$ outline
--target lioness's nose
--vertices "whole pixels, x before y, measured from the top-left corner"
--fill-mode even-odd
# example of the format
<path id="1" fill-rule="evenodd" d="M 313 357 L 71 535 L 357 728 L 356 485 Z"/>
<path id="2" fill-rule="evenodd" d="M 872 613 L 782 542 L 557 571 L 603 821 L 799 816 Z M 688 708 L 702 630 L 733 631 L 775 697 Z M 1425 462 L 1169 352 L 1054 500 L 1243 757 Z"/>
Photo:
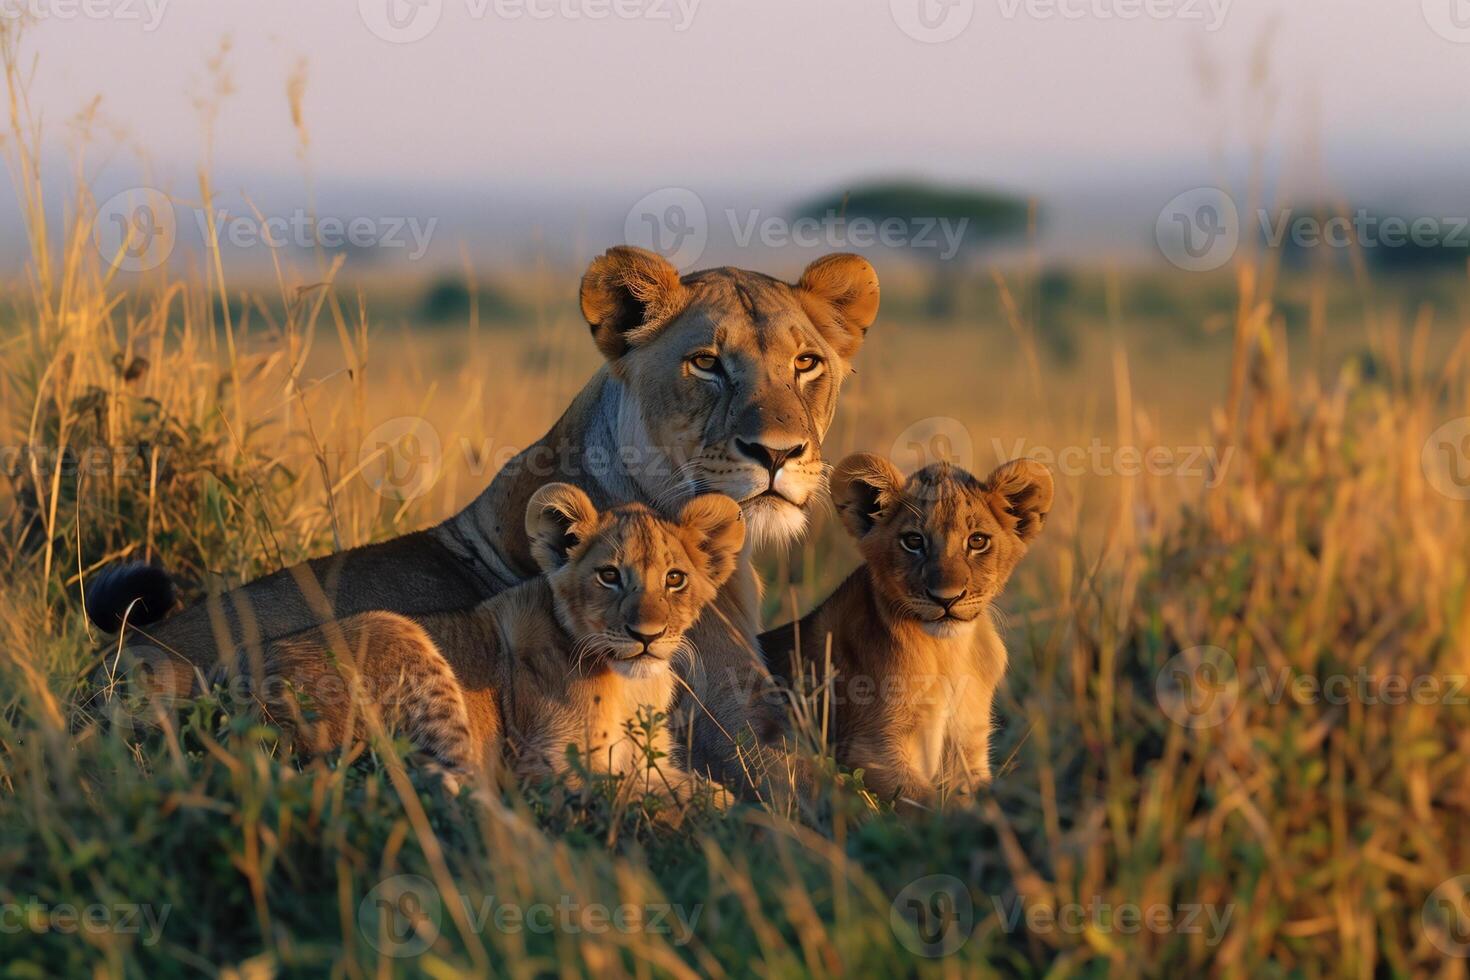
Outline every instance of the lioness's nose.
<path id="1" fill-rule="evenodd" d="M 738 452 L 775 474 L 788 459 L 798 458 L 804 454 L 805 444 L 800 442 L 786 447 L 778 447 L 765 443 L 745 440 L 737 438 L 734 445 Z"/>
<path id="2" fill-rule="evenodd" d="M 645 651 L 649 648 L 651 644 L 663 636 L 668 631 L 666 627 L 655 629 L 644 624 L 636 624 L 625 627 L 628 635 L 642 644 Z"/>

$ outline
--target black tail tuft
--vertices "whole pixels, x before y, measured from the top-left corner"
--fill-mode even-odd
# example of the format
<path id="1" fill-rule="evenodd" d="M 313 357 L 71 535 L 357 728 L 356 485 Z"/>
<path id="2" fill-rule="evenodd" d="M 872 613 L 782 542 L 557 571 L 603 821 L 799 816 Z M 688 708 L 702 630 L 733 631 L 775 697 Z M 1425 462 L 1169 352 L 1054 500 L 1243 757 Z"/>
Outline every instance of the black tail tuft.
<path id="1" fill-rule="evenodd" d="M 86 612 L 94 624 L 104 632 L 115 633 L 123 627 L 125 617 L 128 625 L 143 626 L 156 622 L 168 614 L 175 605 L 176 597 L 172 580 L 164 569 L 142 562 L 109 566 L 92 578 L 85 591 Z"/>

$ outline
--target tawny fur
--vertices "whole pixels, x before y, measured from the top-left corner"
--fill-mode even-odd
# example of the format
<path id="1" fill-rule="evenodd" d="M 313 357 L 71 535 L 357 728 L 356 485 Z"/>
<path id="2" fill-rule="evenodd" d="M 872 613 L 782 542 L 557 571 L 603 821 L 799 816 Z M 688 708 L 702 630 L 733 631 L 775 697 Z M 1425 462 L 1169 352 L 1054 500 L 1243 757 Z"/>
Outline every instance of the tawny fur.
<path id="1" fill-rule="evenodd" d="M 1044 466 L 1026 459 L 1001 466 L 983 483 L 961 469 L 938 463 L 906 479 L 883 458 L 861 454 L 844 459 L 833 475 L 833 498 L 846 529 L 856 538 L 865 562 L 828 599 L 800 621 L 762 635 L 761 643 L 772 673 L 804 692 L 822 692 L 804 702 L 827 716 L 810 719 L 819 731 L 825 723 L 838 762 L 863 771 L 865 785 L 884 798 L 930 805 L 942 799 L 962 799 L 991 780 L 989 751 L 994 693 L 1006 670 L 1006 650 L 990 618 L 991 605 L 1043 523 L 1052 499 L 1052 480 Z"/>
<path id="2" fill-rule="evenodd" d="M 688 774 L 672 765 L 667 724 L 635 737 L 629 730 L 658 713 L 668 713 L 676 692 L 672 661 L 695 654 L 685 635 L 734 569 L 744 538 L 739 506 L 723 496 L 705 495 L 690 501 L 672 522 L 635 503 L 599 513 L 583 492 L 565 484 L 544 486 L 528 503 L 526 522 L 534 553 L 545 574 L 469 609 L 412 618 L 382 611 L 358 615 L 267 646 L 261 662 L 236 664 L 236 677 L 251 679 L 266 710 L 315 752 L 366 734 L 369 712 L 390 731 L 402 733 L 454 782 L 507 760 L 520 777 L 575 776 L 567 752 L 572 747 L 587 769 L 642 779 L 642 789 L 684 800 L 696 784 Z M 667 757 L 656 768 L 645 765 L 644 744 Z M 616 586 L 603 579 L 614 572 Z"/>
<path id="3" fill-rule="evenodd" d="M 584 278 L 580 299 L 596 344 L 608 359 L 546 435 L 510 462 L 464 511 L 432 530 L 297 565 L 192 607 L 138 632 L 131 647 L 162 688 L 185 695 L 222 652 L 249 650 L 332 620 L 376 610 L 414 617 L 465 607 L 539 574 L 520 518 L 532 494 L 549 480 L 576 484 L 602 509 L 634 500 L 664 510 L 703 492 L 725 493 L 742 504 L 750 539 L 786 544 L 802 532 L 825 475 L 819 446 L 835 414 L 841 385 L 879 306 L 878 280 L 870 264 L 854 255 L 817 259 L 796 285 L 731 267 L 680 276 L 663 258 L 639 249 L 619 246 L 594 261 Z M 701 652 L 700 669 L 684 673 L 691 690 L 679 706 L 692 725 L 690 745 L 693 764 L 734 786 L 748 783 L 748 758 L 737 757 L 737 741 L 780 731 L 780 717 L 766 696 L 769 681 L 757 651 L 759 587 L 748 553 L 691 635 Z M 800 449 L 775 473 L 740 453 L 737 441 Z M 699 376 L 690 366 L 693 353 L 716 351 L 722 365 L 716 378 Z M 813 370 L 797 372 L 796 359 L 806 353 L 819 358 Z"/>

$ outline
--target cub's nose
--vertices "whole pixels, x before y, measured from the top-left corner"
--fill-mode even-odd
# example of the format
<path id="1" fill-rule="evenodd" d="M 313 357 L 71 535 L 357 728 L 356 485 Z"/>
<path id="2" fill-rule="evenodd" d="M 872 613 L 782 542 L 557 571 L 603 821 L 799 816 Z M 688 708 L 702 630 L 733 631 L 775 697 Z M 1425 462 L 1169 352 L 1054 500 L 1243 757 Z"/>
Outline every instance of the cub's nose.
<path id="1" fill-rule="evenodd" d="M 641 643 L 645 652 L 650 648 L 651 644 L 660 638 L 667 632 L 667 628 L 661 628 L 656 631 L 648 631 L 649 628 L 640 624 L 640 628 L 630 625 L 625 628 L 628 635 Z"/>
<path id="2" fill-rule="evenodd" d="M 946 613 L 967 594 L 967 590 L 961 586 L 957 588 L 949 588 L 927 592 L 928 597 L 934 602 L 942 607 Z"/>
<path id="3" fill-rule="evenodd" d="M 788 447 L 780 448 L 767 444 L 736 438 L 735 445 L 737 452 L 765 468 L 774 475 L 787 460 L 803 456 L 805 449 L 805 443 L 797 443 Z"/>

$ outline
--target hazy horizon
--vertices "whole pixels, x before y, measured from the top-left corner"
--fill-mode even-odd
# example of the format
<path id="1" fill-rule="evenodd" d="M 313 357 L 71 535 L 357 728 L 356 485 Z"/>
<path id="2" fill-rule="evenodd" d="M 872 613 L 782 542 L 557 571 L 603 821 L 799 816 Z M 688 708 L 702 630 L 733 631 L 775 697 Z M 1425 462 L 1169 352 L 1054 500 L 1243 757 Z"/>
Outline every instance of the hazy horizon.
<path id="1" fill-rule="evenodd" d="M 197 195 L 194 174 L 206 156 L 224 207 L 241 210 L 246 195 L 269 210 L 304 207 L 311 186 L 321 214 L 402 214 L 435 224 L 433 252 L 523 245 L 530 236 L 561 252 L 601 247 L 617 236 L 633 203 L 668 188 L 689 188 L 710 211 L 712 248 L 728 207 L 744 222 L 863 179 L 907 176 L 1034 197 L 1047 208 L 1046 241 L 1059 254 L 1085 253 L 1091 241 L 1146 247 L 1153 216 L 1176 194 L 1203 185 L 1244 188 L 1259 152 L 1266 184 L 1288 198 L 1328 198 L 1425 213 L 1470 212 L 1462 174 L 1470 158 L 1470 45 L 1447 37 L 1432 0 L 1391 7 L 1368 0 L 872 0 L 845 11 L 753 0 L 737 8 L 687 0 L 378 0 L 322 8 L 259 0 L 247 25 L 223 6 L 186 6 L 163 0 L 97 0 L 107 17 L 62 19 L 67 0 L 7 0 L 0 17 L 24 6 L 41 15 L 25 40 L 38 62 L 30 94 L 43 119 L 54 217 L 66 190 L 79 113 L 100 97 L 89 126 L 88 174 L 100 198 L 138 183 L 163 188 L 184 201 Z M 298 83 L 306 145 L 294 128 L 286 89 Z M 0 196 L 0 221 L 15 226 L 13 191 Z M 25 251 L 13 234 L 0 245 L 12 263 Z M 201 104 L 215 105 L 210 141 Z M 229 38 L 217 72 L 206 64 Z"/>

